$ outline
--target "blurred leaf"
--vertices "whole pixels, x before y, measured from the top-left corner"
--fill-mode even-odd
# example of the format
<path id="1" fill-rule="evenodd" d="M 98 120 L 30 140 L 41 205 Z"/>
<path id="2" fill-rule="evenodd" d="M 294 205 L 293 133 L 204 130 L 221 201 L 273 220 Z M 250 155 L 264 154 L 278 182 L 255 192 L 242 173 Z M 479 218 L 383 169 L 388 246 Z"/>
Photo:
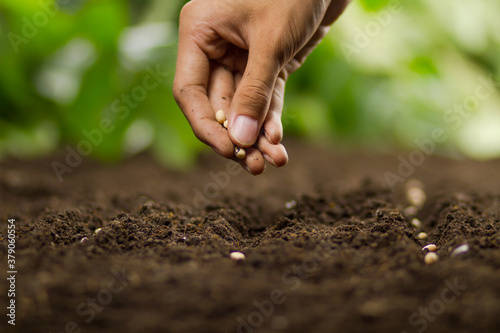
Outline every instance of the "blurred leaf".
<path id="1" fill-rule="evenodd" d="M 391 0 L 359 0 L 360 4 L 368 11 L 377 11 L 381 9 L 387 5 Z"/>

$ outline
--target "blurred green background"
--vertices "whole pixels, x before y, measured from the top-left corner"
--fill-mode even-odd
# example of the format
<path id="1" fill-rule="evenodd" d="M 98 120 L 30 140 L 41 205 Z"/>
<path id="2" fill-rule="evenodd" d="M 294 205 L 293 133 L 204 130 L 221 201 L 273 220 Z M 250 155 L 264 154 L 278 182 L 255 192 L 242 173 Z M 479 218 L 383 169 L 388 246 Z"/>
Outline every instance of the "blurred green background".
<path id="1" fill-rule="evenodd" d="M 361 146 L 376 150 L 415 148 L 415 141 L 430 138 L 434 129 L 442 128 L 449 138 L 439 145 L 440 153 L 484 159 L 500 157 L 500 100 L 499 87 L 500 75 L 500 2 L 496 0 L 469 1 L 435 0 L 408 1 L 360 0 L 353 2 L 322 43 L 305 64 L 288 82 L 284 118 L 285 136 L 299 136 L 311 141 L 332 143 L 338 146 Z M 183 167 L 194 162 L 198 152 L 206 147 L 197 141 L 172 97 L 171 88 L 175 67 L 178 15 L 185 1 L 177 0 L 22 0 L 0 0 L 0 158 L 8 156 L 34 157 L 50 153 L 68 145 L 74 147 L 87 138 L 85 133 L 99 128 L 102 119 L 111 119 L 113 128 L 96 144 L 91 146 L 92 156 L 105 160 L 114 161 L 149 148 L 164 162 L 175 167 Z M 152 90 L 143 89 L 145 79 L 158 65 L 166 77 L 160 85 Z M 141 99 L 127 102 L 127 96 L 133 93 Z M 114 112 L 121 107 L 127 109 L 126 114 Z"/>

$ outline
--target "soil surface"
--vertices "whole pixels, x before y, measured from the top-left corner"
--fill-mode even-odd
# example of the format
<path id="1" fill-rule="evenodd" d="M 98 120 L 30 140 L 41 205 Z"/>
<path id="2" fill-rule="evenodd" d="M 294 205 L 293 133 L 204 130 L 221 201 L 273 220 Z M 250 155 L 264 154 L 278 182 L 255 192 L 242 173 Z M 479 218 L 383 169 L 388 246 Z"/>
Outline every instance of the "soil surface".
<path id="1" fill-rule="evenodd" d="M 235 172 L 232 163 L 210 154 L 202 156 L 197 168 L 180 172 L 166 169 L 146 153 L 113 166 L 86 160 L 59 182 L 51 167 L 52 161 L 65 162 L 63 154 L 34 161 L 4 161 L 0 163 L 0 248 L 3 276 L 0 282 L 2 316 L 0 326 L 2 332 L 312 332 L 500 332 L 500 161 L 478 162 L 429 157 L 392 190 L 386 181 L 386 172 L 398 173 L 399 156 L 346 152 L 333 152 L 292 141 L 289 146 L 290 164 L 282 170 L 268 170 L 260 177 Z M 7 325 L 6 309 L 10 284 L 7 278 L 8 219 L 15 219 L 16 326 Z M 431 243 L 437 246 L 438 262 L 426 266 L 422 247 Z M 246 260 L 235 261 L 229 256 L 234 251 L 245 253 Z M 407 208 L 422 201 L 422 192 L 427 197 L 421 208 Z M 415 226 L 414 218 L 421 220 L 421 226 Z"/>

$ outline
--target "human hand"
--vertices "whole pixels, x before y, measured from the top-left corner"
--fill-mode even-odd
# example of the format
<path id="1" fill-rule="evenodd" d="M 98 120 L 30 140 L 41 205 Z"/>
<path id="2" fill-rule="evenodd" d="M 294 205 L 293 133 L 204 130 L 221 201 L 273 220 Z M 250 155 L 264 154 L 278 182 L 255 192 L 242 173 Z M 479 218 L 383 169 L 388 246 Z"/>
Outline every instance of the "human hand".
<path id="1" fill-rule="evenodd" d="M 298 69 L 328 31 L 329 27 L 343 11 L 350 0 L 192 0 L 182 8 L 180 19 L 178 57 L 173 92 L 176 100 L 185 115 L 198 139 L 210 146 L 221 155 L 238 161 L 246 170 L 255 175 L 262 173 L 265 169 L 264 159 L 276 167 L 284 166 L 288 161 L 288 155 L 281 142 L 283 135 L 281 120 L 285 83 L 289 75 Z M 229 121 L 227 130 L 216 121 L 215 114 L 221 108 Z M 234 146 L 246 148 L 246 157 L 242 160 L 235 159 Z"/>

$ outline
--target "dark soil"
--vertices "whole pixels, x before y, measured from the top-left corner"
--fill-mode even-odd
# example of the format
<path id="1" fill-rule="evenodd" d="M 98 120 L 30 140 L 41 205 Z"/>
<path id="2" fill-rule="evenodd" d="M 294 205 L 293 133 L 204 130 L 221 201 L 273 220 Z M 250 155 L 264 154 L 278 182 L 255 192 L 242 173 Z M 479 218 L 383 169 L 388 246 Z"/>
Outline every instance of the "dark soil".
<path id="1" fill-rule="evenodd" d="M 268 170 L 263 176 L 255 177 L 244 174 L 222 177 L 228 163 L 212 154 L 202 157 L 198 168 L 183 173 L 166 170 L 148 155 L 137 156 L 117 166 L 104 166 L 87 160 L 59 183 L 51 167 L 51 161 L 65 162 L 62 155 L 35 161 L 5 161 L 0 164 L 0 251 L 2 255 L 2 271 L 7 271 L 7 219 L 16 219 L 16 326 L 8 325 L 5 315 L 9 285 L 4 277 L 0 281 L 2 316 L 0 326 L 2 332 L 299 332 L 500 332 L 500 161 L 477 162 L 431 157 L 410 176 L 425 185 L 427 200 L 416 216 L 423 222 L 419 229 L 411 225 L 412 216 L 402 213 L 408 205 L 404 183 L 391 192 L 384 179 L 385 171 L 397 172 L 398 156 L 330 152 L 295 143 L 290 148 L 291 164 L 282 170 Z M 425 265 L 422 247 L 430 242 L 438 245 L 439 262 L 431 266 Z M 238 262 L 229 259 L 232 250 L 246 253 L 246 260 Z M 467 243 L 469 251 L 452 257 L 452 250 Z M 222 183 L 229 182 L 222 190 L 211 177 L 218 172 Z M 427 240 L 416 237 L 422 231 L 428 234 Z M 200 193 L 214 197 L 205 202 Z"/>

